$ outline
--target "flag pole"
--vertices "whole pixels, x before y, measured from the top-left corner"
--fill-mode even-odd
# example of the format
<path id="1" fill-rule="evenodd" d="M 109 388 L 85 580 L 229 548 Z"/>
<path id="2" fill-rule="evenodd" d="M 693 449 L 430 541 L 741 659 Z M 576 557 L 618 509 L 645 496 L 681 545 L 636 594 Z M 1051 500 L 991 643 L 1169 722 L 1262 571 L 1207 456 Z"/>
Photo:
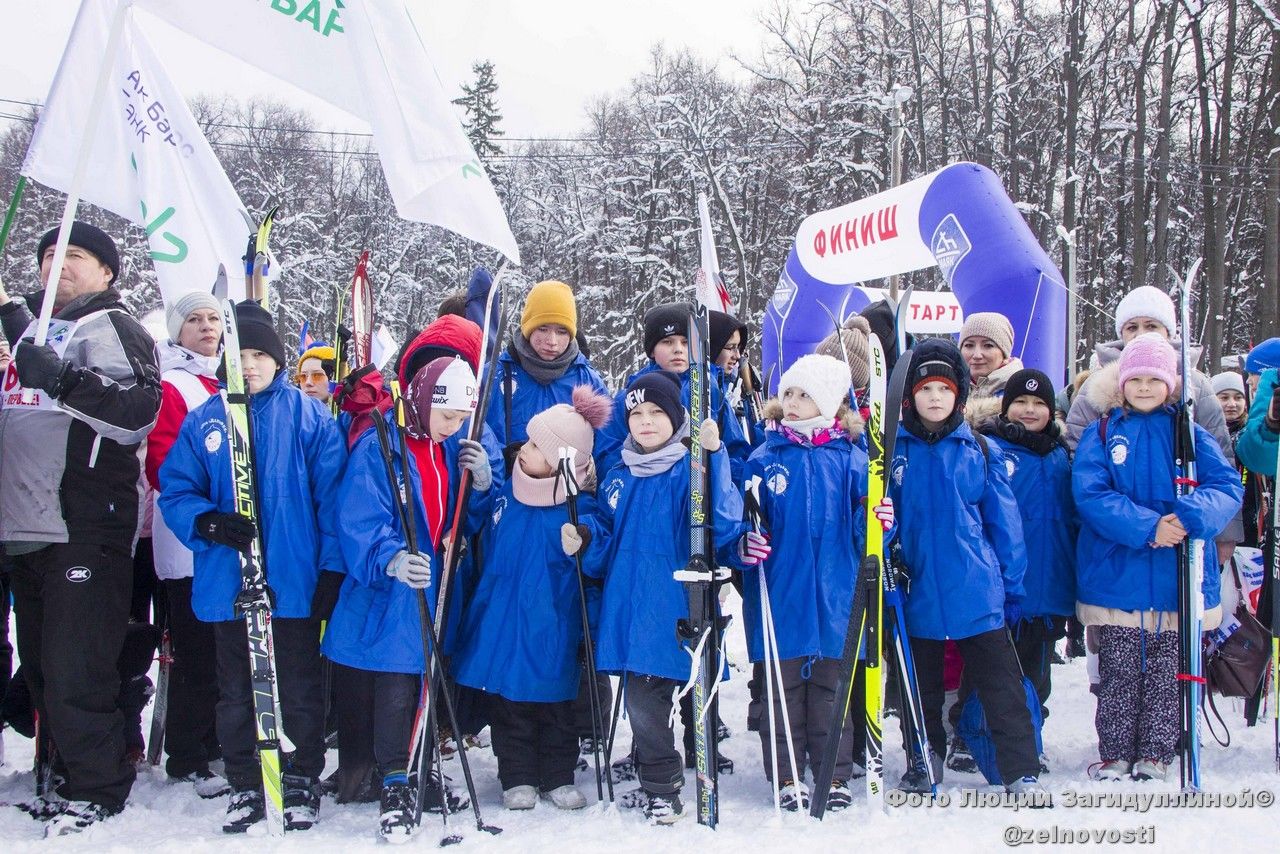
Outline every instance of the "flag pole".
<path id="1" fill-rule="evenodd" d="M 46 285 L 33 343 L 42 347 L 46 342 L 58 283 L 63 268 L 71 230 L 78 204 L 98 123 L 107 94 L 107 88 L 121 38 L 127 10 L 134 0 L 119 0 L 114 12 L 102 64 L 99 72 L 79 148 L 76 163 L 63 212 L 49 276 Z M 86 4 L 94 0 L 81 0 Z"/>

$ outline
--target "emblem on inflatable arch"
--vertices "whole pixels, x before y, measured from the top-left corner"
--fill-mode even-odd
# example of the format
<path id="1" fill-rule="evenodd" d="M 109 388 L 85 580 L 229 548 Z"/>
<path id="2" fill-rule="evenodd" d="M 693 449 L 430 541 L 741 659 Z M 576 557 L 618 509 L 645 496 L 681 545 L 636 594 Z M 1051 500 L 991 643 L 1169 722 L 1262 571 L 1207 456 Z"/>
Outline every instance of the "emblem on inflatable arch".
<path id="1" fill-rule="evenodd" d="M 934 231 L 931 242 L 931 248 L 937 262 L 938 267 L 948 285 L 951 285 L 954 272 L 957 266 L 972 249 L 972 244 L 963 228 L 954 214 L 948 214 L 943 218 Z"/>

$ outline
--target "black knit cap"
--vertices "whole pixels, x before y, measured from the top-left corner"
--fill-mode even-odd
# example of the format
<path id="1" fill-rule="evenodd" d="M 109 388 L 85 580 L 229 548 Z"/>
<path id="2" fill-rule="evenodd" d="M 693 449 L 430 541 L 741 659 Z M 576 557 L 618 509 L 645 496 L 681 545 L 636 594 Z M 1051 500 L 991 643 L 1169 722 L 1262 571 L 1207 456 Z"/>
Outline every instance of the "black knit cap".
<path id="1" fill-rule="evenodd" d="M 1041 371 L 1033 369 L 1022 369 L 1013 374 L 1006 383 L 1001 405 L 1001 414 L 1007 416 L 1010 405 L 1018 397 L 1026 395 L 1035 397 L 1043 401 L 1052 414 L 1055 408 L 1055 391 L 1051 379 Z"/>
<path id="2" fill-rule="evenodd" d="M 907 386 L 909 392 L 925 382 L 935 379 L 944 380 L 956 387 L 957 407 L 963 406 L 967 401 L 970 386 L 969 373 L 957 346 L 949 338 L 931 338 L 921 341 L 911 352 L 911 360 Z"/>
<path id="3" fill-rule="evenodd" d="M 656 404 L 669 418 L 675 431 L 679 431 L 685 420 L 685 412 L 681 399 L 681 379 L 674 373 L 663 370 L 647 371 L 637 377 L 628 387 L 624 400 L 625 410 L 628 417 L 633 409 L 640 404 L 646 402 Z"/>
<path id="4" fill-rule="evenodd" d="M 284 369 L 286 362 L 285 347 L 275 328 L 271 315 L 258 302 L 246 300 L 237 304 L 235 308 L 237 330 L 239 337 L 240 348 L 258 350 L 271 356 L 277 362 L 277 372 Z"/>
<path id="5" fill-rule="evenodd" d="M 724 348 L 735 331 L 740 333 L 740 347 L 745 347 L 747 340 L 747 324 L 724 312 L 713 310 L 708 310 L 710 340 L 708 350 L 709 357 L 714 361 Z"/>
<path id="6" fill-rule="evenodd" d="M 643 322 L 644 346 L 646 355 L 651 358 L 656 345 L 662 338 L 672 335 L 688 336 L 689 319 L 693 309 L 689 302 L 678 302 L 660 305 L 651 309 L 644 315 Z"/>
<path id="7" fill-rule="evenodd" d="M 68 246 L 76 246 L 88 251 L 112 271 L 112 283 L 118 278 L 120 267 L 119 252 L 113 239 L 101 229 L 86 222 L 73 221 Z M 55 244 L 61 230 L 56 227 L 46 232 L 39 242 L 36 251 L 37 266 L 41 265 L 46 250 Z"/>
<path id="8" fill-rule="evenodd" d="M 872 333 L 877 336 L 886 355 L 886 368 L 891 373 L 899 355 L 895 322 L 895 313 L 893 308 L 887 300 L 881 299 L 866 306 L 859 314 L 868 321 Z M 912 338 L 908 335 L 908 347 L 910 347 Z"/>

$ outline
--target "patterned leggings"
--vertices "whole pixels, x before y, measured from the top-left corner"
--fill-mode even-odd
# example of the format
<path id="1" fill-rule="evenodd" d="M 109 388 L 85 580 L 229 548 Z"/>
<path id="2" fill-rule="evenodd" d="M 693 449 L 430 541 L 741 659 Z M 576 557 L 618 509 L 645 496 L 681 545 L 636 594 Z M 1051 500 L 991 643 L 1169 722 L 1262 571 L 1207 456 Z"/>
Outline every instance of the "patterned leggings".
<path id="1" fill-rule="evenodd" d="M 1103 626 L 1100 632 L 1098 701 L 1095 722 L 1099 740 L 1099 753 L 1102 761 L 1154 759 L 1168 764 L 1174 758 L 1181 726 L 1177 674 L 1179 659 L 1178 633 L 1173 630 L 1154 632 L 1136 628 Z"/>

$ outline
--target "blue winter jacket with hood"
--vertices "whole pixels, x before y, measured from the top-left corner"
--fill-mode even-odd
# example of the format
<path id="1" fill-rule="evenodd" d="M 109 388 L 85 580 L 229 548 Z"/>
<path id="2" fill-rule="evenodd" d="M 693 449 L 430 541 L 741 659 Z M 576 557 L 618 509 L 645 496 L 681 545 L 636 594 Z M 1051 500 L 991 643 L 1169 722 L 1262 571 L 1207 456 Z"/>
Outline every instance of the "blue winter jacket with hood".
<path id="1" fill-rule="evenodd" d="M 493 382 L 486 422 L 501 447 L 527 440 L 527 424 L 534 416 L 556 404 L 571 402 L 573 388 L 583 384 L 605 395 L 610 394 L 603 380 L 582 354 L 577 356 L 561 377 L 547 384 L 540 383 L 523 368 L 518 358 L 508 350 L 500 355 Z M 509 425 L 506 392 L 509 375 L 511 388 L 509 418 Z"/>
<path id="2" fill-rule="evenodd" d="M 322 570 L 343 572 L 344 564 L 339 542 L 339 485 L 346 457 L 346 444 L 328 408 L 287 383 L 281 370 L 268 386 L 249 398 L 255 474 L 258 488 L 258 521 L 264 544 L 266 578 L 275 598 L 275 618 L 309 618 L 317 578 Z M 242 584 L 240 557 L 232 548 L 211 542 L 196 532 L 196 518 L 207 512 L 235 512 L 224 399 L 217 394 L 189 413 L 159 473 L 162 490 L 158 504 L 168 526 L 194 555 L 192 607 L 199 620 L 210 622 L 239 619 L 233 604 Z"/>

